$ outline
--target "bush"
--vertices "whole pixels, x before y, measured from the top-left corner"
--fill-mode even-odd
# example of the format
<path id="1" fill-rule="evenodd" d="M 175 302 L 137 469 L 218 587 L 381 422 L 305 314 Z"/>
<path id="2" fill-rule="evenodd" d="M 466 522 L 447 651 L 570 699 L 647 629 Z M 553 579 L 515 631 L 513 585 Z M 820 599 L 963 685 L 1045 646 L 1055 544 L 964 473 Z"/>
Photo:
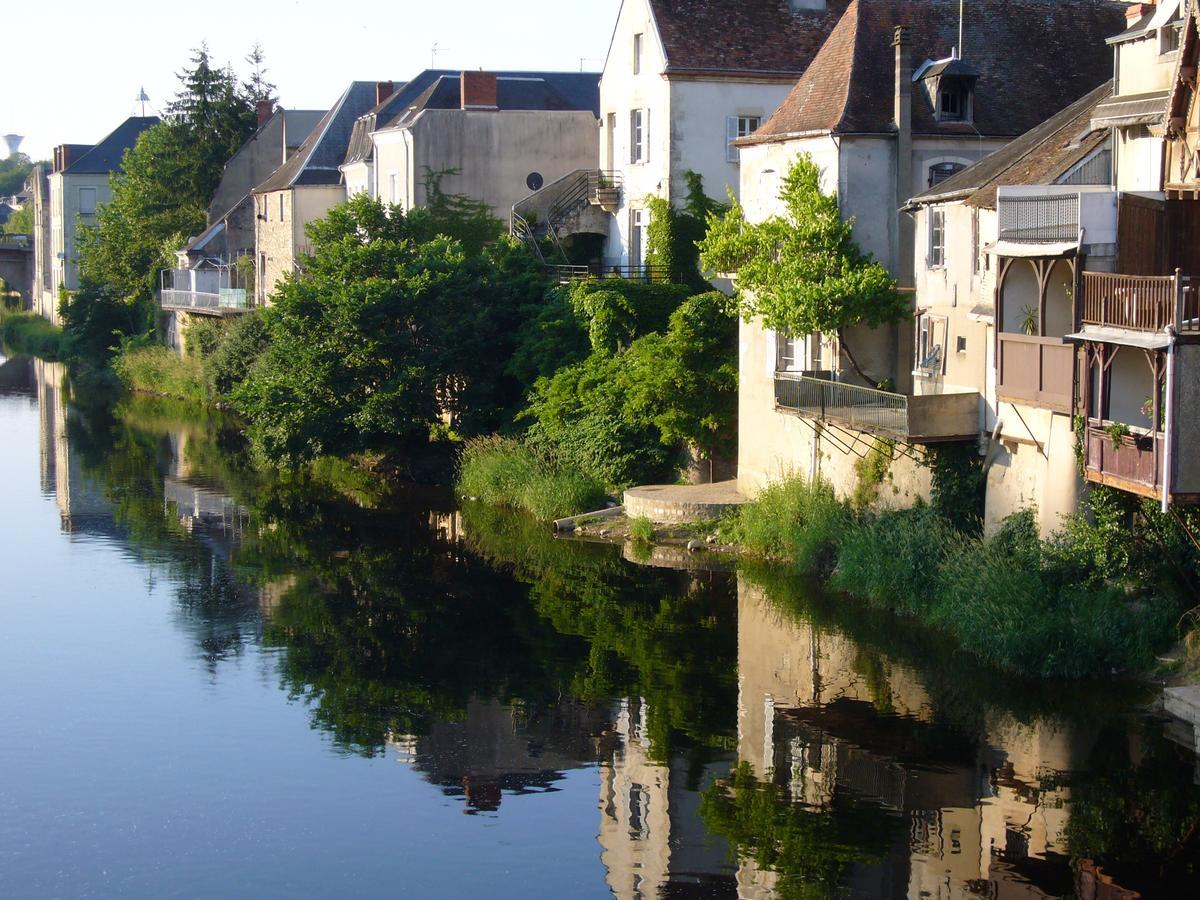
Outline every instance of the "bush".
<path id="1" fill-rule="evenodd" d="M 206 360 L 206 372 L 208 384 L 213 395 L 219 398 L 228 398 L 236 387 L 245 380 L 252 366 L 270 343 L 270 335 L 262 314 L 257 311 L 236 318 L 225 331 L 220 341 Z"/>
<path id="2" fill-rule="evenodd" d="M 797 475 L 769 486 L 752 502 L 740 507 L 732 532 L 746 552 L 761 558 L 787 562 L 806 572 L 817 572 L 830 568 L 842 535 L 853 522 L 853 515 L 848 506 L 836 498 L 832 486 L 824 480 L 809 482 Z"/>
<path id="3" fill-rule="evenodd" d="M 170 349 L 159 345 L 143 346 L 129 345 L 113 361 L 113 368 L 123 385 L 128 389 L 200 403 L 206 402 L 209 398 L 202 363 L 194 358 L 181 358 Z"/>
<path id="4" fill-rule="evenodd" d="M 540 519 L 549 520 L 585 512 L 599 507 L 605 499 L 605 492 L 599 483 L 578 472 L 566 469 L 522 442 L 508 438 L 489 436 L 468 441 L 460 455 L 457 488 L 460 494 L 494 506 L 505 506 L 526 511 Z"/>
<path id="5" fill-rule="evenodd" d="M 646 517 L 636 517 L 630 520 L 629 527 L 630 537 L 637 542 L 648 543 L 652 541 L 654 537 L 654 527 L 652 522 Z"/>
<path id="6" fill-rule="evenodd" d="M 0 323 L 0 334 L 5 347 L 15 353 L 33 356 L 48 360 L 59 360 L 62 356 L 63 331 L 38 315 L 30 313 L 5 313 Z"/>

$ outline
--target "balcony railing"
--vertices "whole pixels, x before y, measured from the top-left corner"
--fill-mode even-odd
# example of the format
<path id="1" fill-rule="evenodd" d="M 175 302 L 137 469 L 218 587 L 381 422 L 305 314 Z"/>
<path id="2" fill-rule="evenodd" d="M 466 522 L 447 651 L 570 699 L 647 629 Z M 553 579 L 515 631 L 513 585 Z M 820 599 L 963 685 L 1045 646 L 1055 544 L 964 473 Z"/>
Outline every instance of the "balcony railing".
<path id="1" fill-rule="evenodd" d="M 1152 498 L 1161 499 L 1162 479 L 1163 434 L 1110 434 L 1101 420 L 1089 419 L 1086 428 L 1085 455 L 1085 470 L 1089 481 L 1105 484 Z"/>
<path id="2" fill-rule="evenodd" d="M 1077 241 L 1079 234 L 1080 217 L 1079 208 L 1080 202 L 1078 194 L 1011 198 L 1002 196 L 998 205 L 999 240 L 1023 243 L 1052 243 Z"/>
<path id="3" fill-rule="evenodd" d="M 971 438 L 978 433 L 978 393 L 968 393 L 910 396 L 793 373 L 777 372 L 774 379 L 776 408 L 823 421 L 828 421 L 859 431 L 916 443 L 922 443 Z"/>
<path id="4" fill-rule="evenodd" d="M 570 281 L 591 278 L 618 278 L 646 283 L 653 282 L 681 283 L 683 279 L 681 273 L 672 271 L 669 267 L 649 265 L 632 266 L 596 264 L 597 265 L 550 265 L 546 267 L 548 277 L 560 281 Z"/>
<path id="5" fill-rule="evenodd" d="M 162 308 L 190 310 L 219 314 L 249 309 L 252 305 L 252 300 L 244 287 L 234 287 L 231 282 L 236 278 L 228 269 L 176 269 L 161 271 L 160 304 Z"/>
<path id="6" fill-rule="evenodd" d="M 997 394 L 1004 399 L 1023 401 L 1064 413 L 1071 411 L 1074 382 L 1075 347 L 1061 339 L 1002 332 L 998 336 L 999 351 L 997 361 Z"/>
<path id="7" fill-rule="evenodd" d="M 1193 280 L 1179 275 L 1165 276 L 1138 276 L 1083 272 L 1083 324 L 1158 333 L 1170 325 L 1180 332 L 1200 332 L 1200 300 Z"/>

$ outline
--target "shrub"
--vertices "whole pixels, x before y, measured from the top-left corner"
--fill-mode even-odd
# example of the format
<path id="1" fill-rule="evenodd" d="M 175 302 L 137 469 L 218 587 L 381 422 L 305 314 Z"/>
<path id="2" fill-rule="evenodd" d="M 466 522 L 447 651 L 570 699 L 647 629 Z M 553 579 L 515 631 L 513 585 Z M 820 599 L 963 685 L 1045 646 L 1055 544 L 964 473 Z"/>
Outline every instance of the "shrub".
<path id="1" fill-rule="evenodd" d="M 787 562 L 803 571 L 814 572 L 829 568 L 842 535 L 853 521 L 853 515 L 848 506 L 836 498 L 832 486 L 824 480 L 809 482 L 797 475 L 769 486 L 752 502 L 741 506 L 733 532 L 746 552 L 762 558 Z"/>
<path id="2" fill-rule="evenodd" d="M 193 358 L 181 358 L 171 350 L 159 345 L 143 346 L 129 345 L 113 361 L 113 368 L 124 386 L 128 389 L 200 403 L 208 401 L 208 393 L 201 362 Z"/>
<path id="3" fill-rule="evenodd" d="M 606 496 L 599 483 L 576 471 L 566 469 L 522 442 L 509 438 L 490 436 L 467 441 L 460 456 L 457 487 L 460 494 L 494 506 L 505 506 L 526 511 L 540 519 L 547 520 L 584 512 L 599 507 Z"/>
<path id="4" fill-rule="evenodd" d="M 265 320 L 259 311 L 239 316 L 225 331 L 220 342 L 206 359 L 206 375 L 212 394 L 219 398 L 228 398 L 236 387 L 245 380 L 252 366 L 270 343 L 270 337 Z"/>

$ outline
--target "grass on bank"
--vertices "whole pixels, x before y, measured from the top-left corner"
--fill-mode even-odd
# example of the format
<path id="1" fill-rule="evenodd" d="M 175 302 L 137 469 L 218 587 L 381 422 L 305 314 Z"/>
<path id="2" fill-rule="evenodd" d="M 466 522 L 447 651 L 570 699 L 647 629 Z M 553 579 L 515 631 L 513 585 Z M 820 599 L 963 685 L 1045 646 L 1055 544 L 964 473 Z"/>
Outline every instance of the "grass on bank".
<path id="1" fill-rule="evenodd" d="M 460 495 L 491 505 L 523 510 L 542 520 L 551 520 L 600 508 L 606 498 L 605 490 L 598 482 L 578 472 L 569 470 L 517 440 L 496 436 L 489 436 L 467 441 L 460 456 L 457 488 Z"/>
<path id="2" fill-rule="evenodd" d="M 113 359 L 112 366 L 123 385 L 131 390 L 198 403 L 206 403 L 210 398 L 203 362 L 193 357 L 182 357 L 169 348 L 159 345 L 127 347 Z"/>
<path id="3" fill-rule="evenodd" d="M 61 360 L 63 353 L 63 331 L 35 313 L 4 311 L 0 316 L 0 337 L 5 348 L 14 353 L 54 361 Z"/>
<path id="4" fill-rule="evenodd" d="M 1029 510 L 1013 515 L 988 539 L 959 532 L 930 507 L 859 514 L 835 497 L 829 485 L 792 478 L 769 488 L 754 502 L 742 507 L 730 530 L 747 553 L 815 574 L 830 575 L 832 586 L 871 605 L 930 625 L 951 636 L 967 653 L 1007 671 L 1038 677 L 1078 677 L 1147 670 L 1154 665 L 1155 651 L 1170 642 L 1178 610 L 1163 596 L 1132 593 L 1128 585 L 1108 576 L 1093 562 L 1095 529 L 1081 518 L 1049 541 L 1040 540 L 1034 515 Z"/>

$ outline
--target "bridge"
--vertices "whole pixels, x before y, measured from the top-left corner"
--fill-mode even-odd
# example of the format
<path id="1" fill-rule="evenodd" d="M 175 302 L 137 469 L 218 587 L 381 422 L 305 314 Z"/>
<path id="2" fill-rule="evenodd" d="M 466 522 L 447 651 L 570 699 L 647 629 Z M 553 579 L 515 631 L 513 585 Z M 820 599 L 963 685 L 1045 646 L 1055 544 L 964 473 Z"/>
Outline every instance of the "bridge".
<path id="1" fill-rule="evenodd" d="M 27 309 L 32 307 L 33 252 L 32 243 L 27 235 L 0 235 L 0 277 L 5 283 L 10 291 L 15 291 L 20 294 L 22 307 Z"/>

